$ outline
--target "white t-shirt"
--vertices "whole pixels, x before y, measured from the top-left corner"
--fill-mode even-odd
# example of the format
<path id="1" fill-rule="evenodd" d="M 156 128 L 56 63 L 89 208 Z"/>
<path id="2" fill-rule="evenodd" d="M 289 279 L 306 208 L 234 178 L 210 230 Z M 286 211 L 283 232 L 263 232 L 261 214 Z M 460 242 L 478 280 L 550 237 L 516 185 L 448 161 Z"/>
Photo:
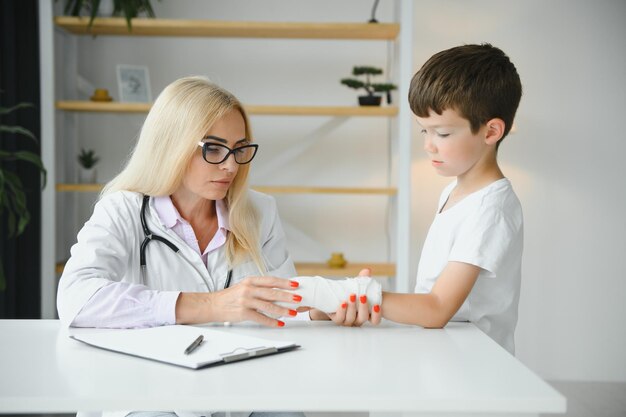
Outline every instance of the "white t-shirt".
<path id="1" fill-rule="evenodd" d="M 517 320 L 521 275 L 521 262 L 523 246 L 523 218 L 521 205 L 508 179 L 503 178 L 469 195 L 452 207 L 441 213 L 441 209 L 456 185 L 456 181 L 447 186 L 441 194 L 437 213 L 425 240 L 419 264 L 415 289 L 415 293 L 430 293 L 437 279 L 449 261 L 462 262 L 478 266 L 482 269 L 472 290 L 451 321 L 470 321 L 514 355 L 514 332 Z"/>

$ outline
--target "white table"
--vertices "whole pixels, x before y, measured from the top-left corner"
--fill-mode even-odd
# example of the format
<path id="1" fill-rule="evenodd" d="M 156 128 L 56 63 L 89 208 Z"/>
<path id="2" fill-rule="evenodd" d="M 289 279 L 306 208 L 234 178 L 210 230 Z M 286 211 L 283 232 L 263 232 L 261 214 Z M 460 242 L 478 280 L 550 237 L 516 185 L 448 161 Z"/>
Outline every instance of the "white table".
<path id="1" fill-rule="evenodd" d="M 0 413 L 58 413 L 105 410 L 290 410 L 326 412 L 337 411 L 364 411 L 426 416 L 488 415 L 492 417 L 500 415 L 527 416 L 565 411 L 565 399 L 558 393 L 474 326 L 467 323 L 451 323 L 444 329 L 430 330 L 386 322 L 377 327 L 341 328 L 327 322 L 291 322 L 284 328 L 271 329 L 250 325 L 237 325 L 219 329 L 274 339 L 291 340 L 301 345 L 301 350 L 196 371 L 94 348 L 68 338 L 68 332 L 55 320 L 2 320 L 0 324 Z"/>

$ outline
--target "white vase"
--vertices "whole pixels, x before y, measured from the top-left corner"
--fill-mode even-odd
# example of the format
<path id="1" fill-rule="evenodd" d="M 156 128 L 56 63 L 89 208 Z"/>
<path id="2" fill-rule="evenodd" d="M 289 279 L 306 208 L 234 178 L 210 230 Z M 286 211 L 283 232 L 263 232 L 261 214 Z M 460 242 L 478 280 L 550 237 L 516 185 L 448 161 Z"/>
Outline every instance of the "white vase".
<path id="1" fill-rule="evenodd" d="M 91 184 L 96 183 L 96 181 L 97 173 L 95 168 L 89 168 L 79 167 L 79 171 L 78 173 L 79 179 L 79 183 L 87 184 Z"/>

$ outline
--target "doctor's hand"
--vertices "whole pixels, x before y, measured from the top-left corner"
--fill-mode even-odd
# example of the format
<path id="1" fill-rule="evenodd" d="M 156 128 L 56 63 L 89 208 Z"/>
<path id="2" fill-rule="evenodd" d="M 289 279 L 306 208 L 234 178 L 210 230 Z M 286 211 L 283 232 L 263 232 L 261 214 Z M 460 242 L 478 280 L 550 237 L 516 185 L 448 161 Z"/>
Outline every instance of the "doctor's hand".
<path id="1" fill-rule="evenodd" d="M 236 322 L 249 320 L 265 325 L 275 327 L 284 327 L 284 322 L 267 316 L 279 317 L 284 316 L 295 316 L 298 312 L 275 304 L 274 302 L 298 303 L 301 299 L 299 295 L 280 289 L 292 290 L 298 286 L 297 282 L 275 277 L 248 277 L 235 285 L 224 290 L 212 293 L 181 293 L 176 304 L 176 324 L 190 324 L 210 322 Z"/>

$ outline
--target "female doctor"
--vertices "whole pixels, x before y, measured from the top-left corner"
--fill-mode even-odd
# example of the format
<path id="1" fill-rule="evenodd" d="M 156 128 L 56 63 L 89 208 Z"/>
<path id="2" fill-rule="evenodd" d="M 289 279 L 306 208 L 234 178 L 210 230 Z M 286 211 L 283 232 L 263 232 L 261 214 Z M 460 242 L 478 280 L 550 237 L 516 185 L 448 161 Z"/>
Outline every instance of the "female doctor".
<path id="1" fill-rule="evenodd" d="M 281 291 L 296 288 L 297 283 L 279 277 L 295 276 L 295 269 L 285 246 L 285 238 L 273 198 L 247 189 L 249 166 L 259 146 L 253 143 L 248 121 L 242 105 L 232 94 L 200 77 L 188 77 L 177 80 L 164 89 L 148 114 L 135 147 L 125 168 L 105 186 L 91 216 L 79 233 L 59 283 L 57 302 L 59 316 L 63 324 L 78 327 L 128 328 L 167 325 L 251 320 L 269 326 L 283 326 L 284 322 L 273 317 L 295 316 L 297 311 L 273 304 L 278 301 L 296 304 L 301 297 L 293 292 Z"/>

